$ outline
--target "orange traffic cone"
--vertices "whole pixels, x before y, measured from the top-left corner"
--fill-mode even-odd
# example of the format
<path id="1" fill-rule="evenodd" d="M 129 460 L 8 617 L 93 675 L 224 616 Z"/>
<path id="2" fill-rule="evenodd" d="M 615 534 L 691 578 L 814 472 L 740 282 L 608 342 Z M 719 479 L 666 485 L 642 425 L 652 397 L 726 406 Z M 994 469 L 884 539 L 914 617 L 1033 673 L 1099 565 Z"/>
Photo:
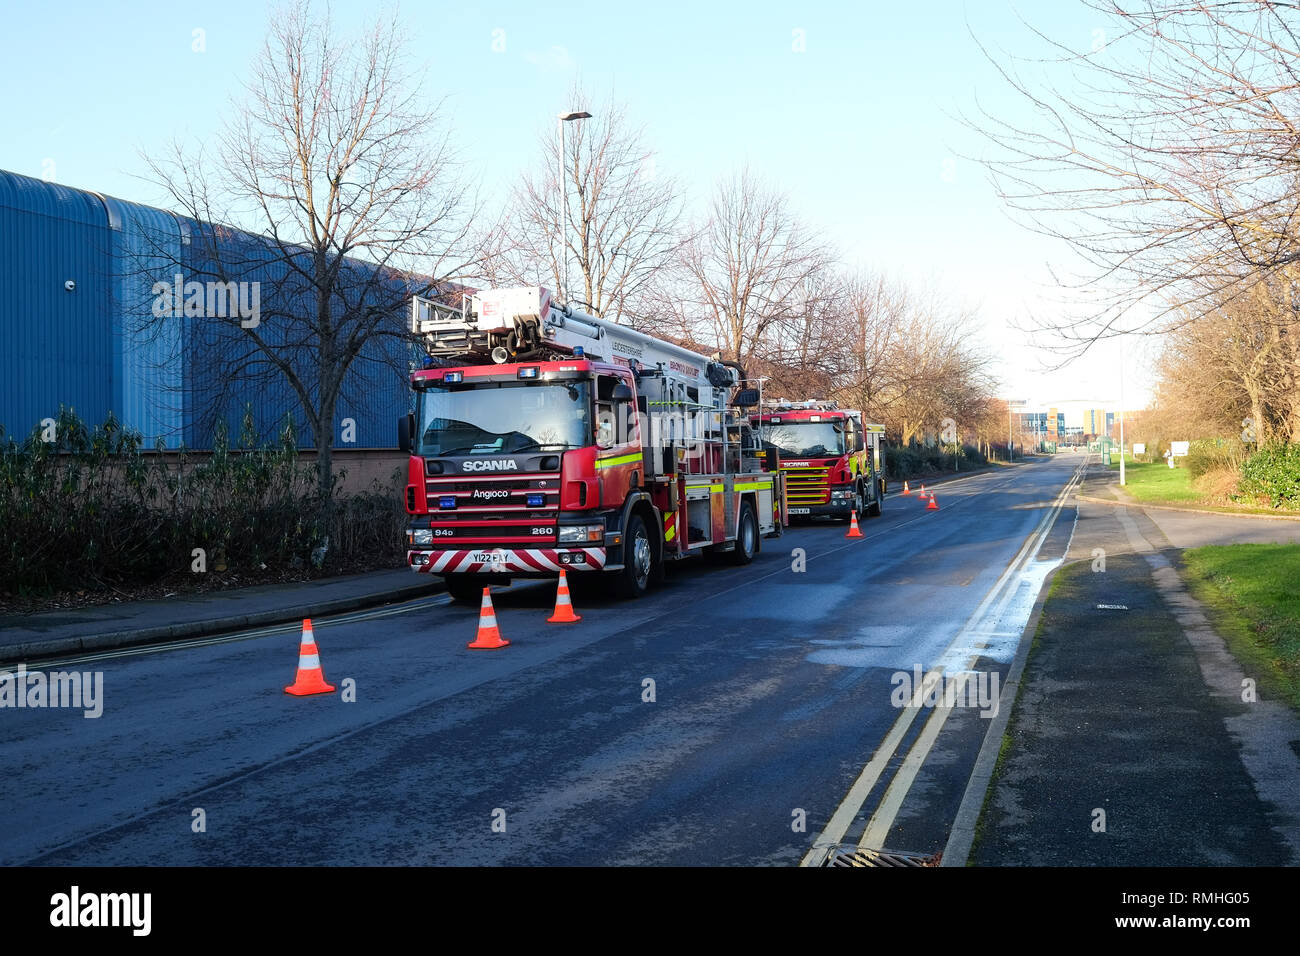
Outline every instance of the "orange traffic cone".
<path id="1" fill-rule="evenodd" d="M 907 481 L 905 481 L 904 486 L 902 491 L 902 495 L 906 496 L 910 496 L 911 492 Z"/>
<path id="2" fill-rule="evenodd" d="M 926 497 L 926 492 L 925 487 L 923 482 L 918 495 L 922 498 Z"/>
<path id="3" fill-rule="evenodd" d="M 561 568 L 557 591 L 557 598 L 553 615 L 547 619 L 547 623 L 570 623 L 580 621 L 581 617 L 574 612 L 567 583 L 566 571 Z"/>
<path id="4" fill-rule="evenodd" d="M 936 500 L 932 492 L 926 510 L 940 510 Z"/>
<path id="5" fill-rule="evenodd" d="M 299 661 L 294 684 L 284 689 L 286 693 L 297 696 L 303 696 L 334 692 L 336 688 L 326 683 L 324 679 L 310 619 L 304 619 L 301 638 Z"/>
<path id="6" fill-rule="evenodd" d="M 864 536 L 860 530 L 858 523 L 857 512 L 851 510 L 851 521 L 850 526 L 845 536 L 847 538 L 862 538 Z"/>
<path id="7" fill-rule="evenodd" d="M 468 649 L 495 649 L 510 645 L 510 642 L 502 638 L 497 627 L 494 610 L 490 597 L 489 588 L 484 586 L 478 630 L 474 642 L 467 644 Z"/>

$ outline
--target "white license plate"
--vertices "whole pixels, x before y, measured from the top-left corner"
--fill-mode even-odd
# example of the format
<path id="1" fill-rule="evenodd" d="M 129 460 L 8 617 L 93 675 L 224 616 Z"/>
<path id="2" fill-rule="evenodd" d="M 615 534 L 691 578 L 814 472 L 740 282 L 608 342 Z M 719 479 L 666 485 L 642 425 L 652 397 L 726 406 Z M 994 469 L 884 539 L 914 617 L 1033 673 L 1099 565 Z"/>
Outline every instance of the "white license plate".
<path id="1" fill-rule="evenodd" d="M 788 511 L 790 515 L 810 515 L 810 508 L 789 508 Z"/>
<path id="2" fill-rule="evenodd" d="M 477 563 L 487 565 L 489 570 L 496 570 L 504 568 L 508 557 L 508 553 L 500 551 L 494 551 L 490 552 L 480 552 L 472 554 L 472 560 Z"/>

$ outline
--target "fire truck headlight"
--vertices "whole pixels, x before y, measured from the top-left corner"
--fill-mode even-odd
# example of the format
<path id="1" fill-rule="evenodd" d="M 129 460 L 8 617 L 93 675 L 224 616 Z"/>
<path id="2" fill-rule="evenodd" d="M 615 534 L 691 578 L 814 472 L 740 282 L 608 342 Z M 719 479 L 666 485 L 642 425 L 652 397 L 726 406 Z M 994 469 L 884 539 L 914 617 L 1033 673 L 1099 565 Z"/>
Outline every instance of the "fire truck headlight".
<path id="1" fill-rule="evenodd" d="M 408 532 L 408 543 L 415 545 L 431 545 L 432 541 L 432 533 L 431 529 L 414 529 Z"/>
<path id="2" fill-rule="evenodd" d="M 578 525 L 559 528 L 558 543 L 573 543 L 602 542 L 604 537 L 604 525 Z"/>

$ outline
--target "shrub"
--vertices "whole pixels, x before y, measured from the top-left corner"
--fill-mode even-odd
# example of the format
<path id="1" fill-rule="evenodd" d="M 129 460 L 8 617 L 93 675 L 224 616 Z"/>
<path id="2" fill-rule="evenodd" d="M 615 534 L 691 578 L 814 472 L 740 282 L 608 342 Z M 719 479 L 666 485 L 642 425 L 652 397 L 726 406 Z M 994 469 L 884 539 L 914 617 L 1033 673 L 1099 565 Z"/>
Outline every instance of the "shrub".
<path id="1" fill-rule="evenodd" d="M 1186 465 L 1194 479 L 1211 472 L 1226 471 L 1236 471 L 1244 457 L 1244 448 L 1241 442 L 1235 439 L 1201 439 L 1190 442 Z"/>
<path id="2" fill-rule="evenodd" d="M 0 591 L 25 592 L 152 584 L 171 574 L 190 572 L 196 547 L 205 550 L 207 570 L 257 571 L 304 567 L 328 539 L 328 560 L 395 563 L 401 551 L 400 497 L 377 488 L 358 497 L 335 500 L 331 509 L 320 508 L 314 466 L 300 461 L 291 426 L 273 443 L 258 443 L 248 413 L 235 446 L 219 426 L 210 456 L 183 451 L 171 458 L 143 451 L 141 435 L 121 428 L 113 417 L 90 429 L 70 410 L 60 410 L 53 442 L 44 441 L 38 428 L 20 444 L 10 440 L 0 447 L 0 525 L 6 532 L 0 551 Z"/>
<path id="3" fill-rule="evenodd" d="M 1300 506 L 1300 444 L 1279 443 L 1263 447 L 1245 459 L 1241 467 L 1240 494 L 1252 498 L 1266 498 L 1273 507 L 1295 508 Z"/>
<path id="4" fill-rule="evenodd" d="M 1226 504 L 1232 501 L 1237 494 L 1240 477 L 1239 471 L 1233 466 L 1205 472 L 1199 476 L 1192 479 L 1193 486 L 1207 501 L 1218 504 Z"/>
<path id="5" fill-rule="evenodd" d="M 899 480 L 940 472 L 954 471 L 954 446 L 949 445 L 946 449 L 942 446 L 931 447 L 921 446 L 885 446 L 886 474 L 890 479 Z M 975 446 L 965 445 L 961 447 L 960 468 L 975 468 L 987 464 L 987 458 Z"/>

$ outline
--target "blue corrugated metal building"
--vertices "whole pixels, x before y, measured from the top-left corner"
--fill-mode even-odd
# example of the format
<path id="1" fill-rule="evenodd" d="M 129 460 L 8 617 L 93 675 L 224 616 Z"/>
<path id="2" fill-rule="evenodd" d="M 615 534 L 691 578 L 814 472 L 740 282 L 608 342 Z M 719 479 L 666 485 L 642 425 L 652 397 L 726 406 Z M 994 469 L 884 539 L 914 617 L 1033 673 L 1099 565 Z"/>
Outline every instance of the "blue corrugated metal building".
<path id="1" fill-rule="evenodd" d="M 249 350 L 247 337 L 229 325 L 196 317 L 154 315 L 155 282 L 173 283 L 180 264 L 185 279 L 257 282 L 261 291 L 261 335 L 280 343 L 302 341 L 293 317 L 306 314 L 308 289 L 303 279 L 256 236 L 193 221 L 161 210 L 0 170 L 0 423 L 6 436 L 19 440 L 66 405 L 88 424 L 102 423 L 111 411 L 120 422 L 143 433 L 147 446 L 209 448 L 217 421 L 226 420 L 234 437 L 247 407 L 262 438 L 273 437 L 290 415 L 303 448 L 313 443 L 298 397 L 283 375 L 266 375 L 266 362 Z M 410 403 L 403 369 L 413 356 L 398 338 L 369 340 L 348 373 L 335 417 L 335 447 L 392 447 L 396 420 Z M 378 282 L 376 296 L 390 303 L 424 280 L 390 271 Z M 313 357 L 305 341 L 299 353 L 287 352 L 308 381 Z M 344 420 L 355 421 L 355 444 L 342 444 Z M 386 320 L 397 330 L 405 327 L 406 313 L 395 308 Z"/>

